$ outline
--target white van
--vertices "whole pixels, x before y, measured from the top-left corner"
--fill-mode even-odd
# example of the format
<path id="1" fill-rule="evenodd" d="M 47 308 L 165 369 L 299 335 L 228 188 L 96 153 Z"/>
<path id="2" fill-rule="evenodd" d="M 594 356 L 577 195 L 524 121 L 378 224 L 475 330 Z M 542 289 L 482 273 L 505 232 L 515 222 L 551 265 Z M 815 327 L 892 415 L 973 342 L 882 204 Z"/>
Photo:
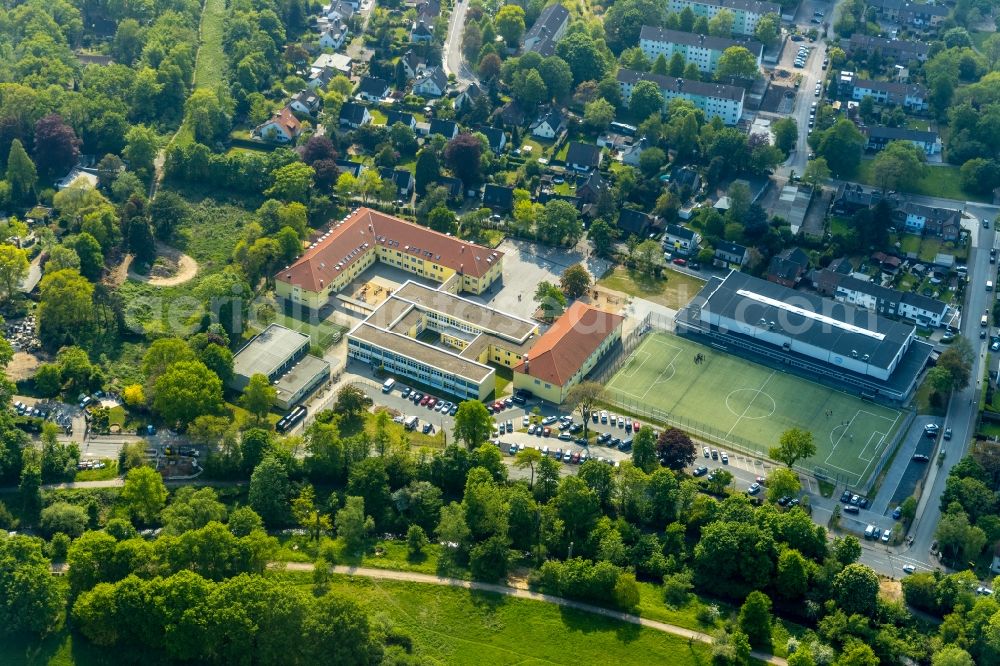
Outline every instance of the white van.
<path id="1" fill-rule="evenodd" d="M 988 318 L 986 314 L 983 314 L 981 318 L 981 327 L 987 327 L 988 325 Z"/>
<path id="2" fill-rule="evenodd" d="M 387 393 L 391 392 L 394 387 L 396 383 L 396 379 L 390 378 L 383 383 L 382 390 L 383 393 Z"/>

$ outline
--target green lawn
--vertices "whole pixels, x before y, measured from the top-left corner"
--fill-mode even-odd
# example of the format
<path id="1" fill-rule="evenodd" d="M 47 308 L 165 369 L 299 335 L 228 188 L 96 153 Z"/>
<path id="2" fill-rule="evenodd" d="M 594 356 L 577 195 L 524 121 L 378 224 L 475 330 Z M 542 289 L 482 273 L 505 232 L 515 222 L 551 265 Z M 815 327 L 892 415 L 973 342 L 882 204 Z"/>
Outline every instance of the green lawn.
<path id="1" fill-rule="evenodd" d="M 988 199 L 976 194 L 967 192 L 962 189 L 959 168 L 951 165 L 932 166 L 928 164 L 925 176 L 919 180 L 914 188 L 902 191 L 963 201 L 970 200 L 987 202 Z M 873 168 L 874 162 L 870 159 L 863 159 L 853 179 L 857 182 L 873 186 L 876 185 Z"/>
<path id="2" fill-rule="evenodd" d="M 780 439 L 782 432 L 794 426 L 813 432 L 817 454 L 801 464 L 831 478 L 836 476 L 855 486 L 865 481 L 894 434 L 900 420 L 900 412 L 810 382 L 670 334 L 654 333 L 647 336 L 606 386 L 609 401 L 634 414 L 679 427 L 697 436 L 761 456 Z M 705 362 L 696 365 L 693 360 L 697 353 L 704 354 Z"/>
<path id="3" fill-rule="evenodd" d="M 970 37 L 976 50 L 982 51 L 983 44 L 988 37 L 994 33 L 985 31 L 970 31 Z"/>
<path id="4" fill-rule="evenodd" d="M 207 199 L 192 206 L 190 220 L 177 230 L 170 243 L 198 261 L 198 275 L 187 283 L 172 287 L 158 287 L 128 279 L 118 288 L 125 304 L 126 320 L 130 327 L 150 333 L 167 333 L 184 336 L 191 333 L 201 313 L 201 307 L 194 295 L 197 286 L 206 276 L 217 272 L 230 263 L 234 247 L 243 236 L 245 225 L 253 219 L 251 214 L 235 206 L 219 204 Z"/>
<path id="5" fill-rule="evenodd" d="M 117 460 L 105 458 L 106 467 L 103 469 L 95 469 L 78 471 L 74 476 L 73 480 L 78 482 L 83 481 L 94 481 L 114 479 L 118 476 Z"/>
<path id="6" fill-rule="evenodd" d="M 372 613 L 386 617 L 397 627 L 412 638 L 414 654 L 442 664 L 595 664 L 642 665 L 659 663 L 673 666 L 708 665 L 710 661 L 710 646 L 698 643 L 689 646 L 687 640 L 592 614 L 534 601 L 511 598 L 499 595 L 423 584 L 335 576 L 330 588 L 355 599 Z M 312 585 L 309 575 L 282 574 L 303 587 Z"/>
<path id="7" fill-rule="evenodd" d="M 193 82 L 194 88 L 206 88 L 215 89 L 225 81 L 227 64 L 223 46 L 224 31 L 226 16 L 226 0 L 204 0 L 199 31 L 200 37 Z M 186 143 L 194 140 L 193 131 L 184 122 L 174 137 L 175 141 Z"/>
<path id="8" fill-rule="evenodd" d="M 274 323 L 287 327 L 309 336 L 312 344 L 317 346 L 324 351 L 341 340 L 347 328 L 334 323 L 328 320 L 316 321 L 304 321 L 298 318 L 286 315 L 277 311 L 274 316 Z"/>
<path id="9" fill-rule="evenodd" d="M 204 0 L 200 30 L 201 40 L 194 77 L 195 88 L 215 88 L 224 81 L 227 65 L 223 47 L 224 27 L 226 16 L 226 0 Z"/>
<path id="10" fill-rule="evenodd" d="M 513 372 L 511 368 L 499 365 L 490 362 L 490 366 L 494 368 L 495 372 L 495 380 L 496 382 L 495 395 L 499 397 L 504 394 L 507 387 L 513 380 Z"/>
<path id="11" fill-rule="evenodd" d="M 663 277 L 659 279 L 619 266 L 598 280 L 598 284 L 607 288 L 645 299 L 672 309 L 678 309 L 686 305 L 704 286 L 704 281 L 682 273 L 668 269 L 663 272 Z"/>

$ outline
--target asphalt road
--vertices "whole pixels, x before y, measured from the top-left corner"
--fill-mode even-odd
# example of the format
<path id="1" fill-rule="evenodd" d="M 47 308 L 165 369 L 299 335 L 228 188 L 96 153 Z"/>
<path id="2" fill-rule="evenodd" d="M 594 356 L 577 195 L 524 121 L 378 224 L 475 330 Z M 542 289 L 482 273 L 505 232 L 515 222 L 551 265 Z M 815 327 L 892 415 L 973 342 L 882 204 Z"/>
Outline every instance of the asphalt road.
<path id="1" fill-rule="evenodd" d="M 777 169 L 777 174 L 787 178 L 793 171 L 796 176 L 803 175 L 808 158 L 809 148 L 807 143 L 809 115 L 812 103 L 821 101 L 822 97 L 817 97 L 814 92 L 816 83 L 824 80 L 823 60 L 825 56 L 826 42 L 821 36 L 814 42 L 805 41 L 799 42 L 788 41 L 777 67 L 802 76 L 802 82 L 798 89 L 790 117 L 796 120 L 799 133 L 798 143 L 786 162 Z M 796 15 L 795 22 L 802 33 L 816 27 L 823 35 L 822 26 L 811 23 L 814 11 L 819 10 L 825 13 L 824 20 L 832 26 L 834 13 L 839 9 L 839 3 L 833 4 L 816 0 L 802 0 Z M 804 69 L 796 69 L 793 64 L 799 49 L 803 45 L 811 47 Z"/>
<path id="2" fill-rule="evenodd" d="M 914 537 L 910 555 L 915 559 L 936 566 L 936 558 L 929 553 L 940 516 L 939 498 L 943 491 L 948 472 L 965 455 L 974 432 L 988 340 L 980 340 L 980 315 L 992 306 L 994 293 L 984 291 L 985 280 L 995 278 L 995 265 L 989 264 L 989 251 L 997 242 L 992 218 L 996 215 L 996 207 L 968 206 L 969 211 L 982 210 L 981 219 L 990 208 L 990 229 L 984 229 L 979 222 L 974 222 L 970 229 L 973 246 L 970 252 L 966 309 L 959 330 L 972 344 L 975 353 L 970 386 L 954 392 L 943 427 L 952 427 L 953 439 L 949 442 L 939 440 L 926 483 L 910 533 Z M 935 460 L 936 452 L 944 452 L 944 457 L 939 465 Z"/>
<path id="3" fill-rule="evenodd" d="M 442 48 L 442 59 L 443 69 L 446 75 L 454 73 L 457 83 L 464 84 L 477 81 L 477 77 L 464 61 L 462 50 L 462 38 L 464 33 L 465 17 L 468 6 L 467 0 L 456 0 L 451 12 L 449 19 L 447 38 Z"/>

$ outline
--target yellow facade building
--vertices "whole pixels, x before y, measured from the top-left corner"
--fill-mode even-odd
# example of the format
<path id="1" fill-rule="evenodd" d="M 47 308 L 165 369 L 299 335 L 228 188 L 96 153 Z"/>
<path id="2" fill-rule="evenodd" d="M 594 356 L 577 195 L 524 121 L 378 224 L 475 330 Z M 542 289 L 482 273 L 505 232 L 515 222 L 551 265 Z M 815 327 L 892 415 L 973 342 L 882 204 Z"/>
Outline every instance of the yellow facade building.
<path id="1" fill-rule="evenodd" d="M 484 400 L 494 394 L 496 381 L 495 370 L 489 363 L 512 368 L 522 363 L 525 355 L 539 337 L 537 323 L 503 313 L 439 288 L 435 289 L 408 281 L 377 307 L 367 318 L 348 333 L 348 354 L 351 358 L 381 369 L 397 378 L 410 380 L 460 398 Z"/>
<path id="2" fill-rule="evenodd" d="M 624 317 L 606 312 L 577 301 L 542 335 L 514 369 L 513 382 L 515 389 L 525 390 L 540 398 L 555 404 L 564 402 L 571 388 L 580 382 L 596 365 L 604 355 L 621 337 Z"/>
<path id="3" fill-rule="evenodd" d="M 438 232 L 368 208 L 359 208 L 328 230 L 293 264 L 287 267 L 275 276 L 276 292 L 278 296 L 317 310 L 377 261 L 443 284 L 452 293 L 466 292 L 478 295 L 487 290 L 502 275 L 503 253 Z"/>

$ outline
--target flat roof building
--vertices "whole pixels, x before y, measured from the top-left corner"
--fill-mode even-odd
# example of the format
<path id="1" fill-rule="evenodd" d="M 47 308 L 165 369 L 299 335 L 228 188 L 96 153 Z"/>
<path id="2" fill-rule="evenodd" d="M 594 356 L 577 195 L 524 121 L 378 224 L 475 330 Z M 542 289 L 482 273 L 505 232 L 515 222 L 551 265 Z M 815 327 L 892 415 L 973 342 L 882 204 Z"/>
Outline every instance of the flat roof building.
<path id="1" fill-rule="evenodd" d="M 330 364 L 324 360 L 309 354 L 310 342 L 309 336 L 276 324 L 270 324 L 235 354 L 233 361 L 233 376 L 229 384 L 232 389 L 242 391 L 255 373 L 265 375 L 277 392 L 275 403 L 279 408 L 287 409 L 303 400 L 330 377 Z"/>
<path id="2" fill-rule="evenodd" d="M 358 208 L 319 237 L 300 258 L 275 276 L 277 295 L 317 310 L 377 260 L 427 279 L 448 284 L 451 290 L 479 294 L 489 288 L 502 274 L 503 252 L 455 238 L 368 208 Z"/>
<path id="3" fill-rule="evenodd" d="M 507 314 L 440 289 L 435 289 L 408 280 L 348 334 L 348 354 L 350 358 L 369 364 L 397 377 L 409 379 L 462 399 L 485 399 L 495 391 L 495 370 L 489 363 L 507 367 L 515 367 L 538 338 L 538 326 L 534 322 Z"/>
<path id="4" fill-rule="evenodd" d="M 917 339 L 913 325 L 891 320 L 866 309 L 805 293 L 734 271 L 723 278 L 712 278 L 693 301 L 678 316 L 678 332 L 693 337 L 709 337 L 739 354 L 749 352 L 797 370 L 809 377 L 831 379 L 851 386 L 865 395 L 881 396 L 898 401 L 907 399 L 915 388 L 917 379 L 933 347 Z"/>
<path id="5" fill-rule="evenodd" d="M 536 396 L 555 404 L 562 404 L 572 387 L 582 381 L 609 349 L 620 339 L 624 317 L 598 309 L 577 301 L 544 333 L 514 369 L 514 388 L 528 390 Z"/>

